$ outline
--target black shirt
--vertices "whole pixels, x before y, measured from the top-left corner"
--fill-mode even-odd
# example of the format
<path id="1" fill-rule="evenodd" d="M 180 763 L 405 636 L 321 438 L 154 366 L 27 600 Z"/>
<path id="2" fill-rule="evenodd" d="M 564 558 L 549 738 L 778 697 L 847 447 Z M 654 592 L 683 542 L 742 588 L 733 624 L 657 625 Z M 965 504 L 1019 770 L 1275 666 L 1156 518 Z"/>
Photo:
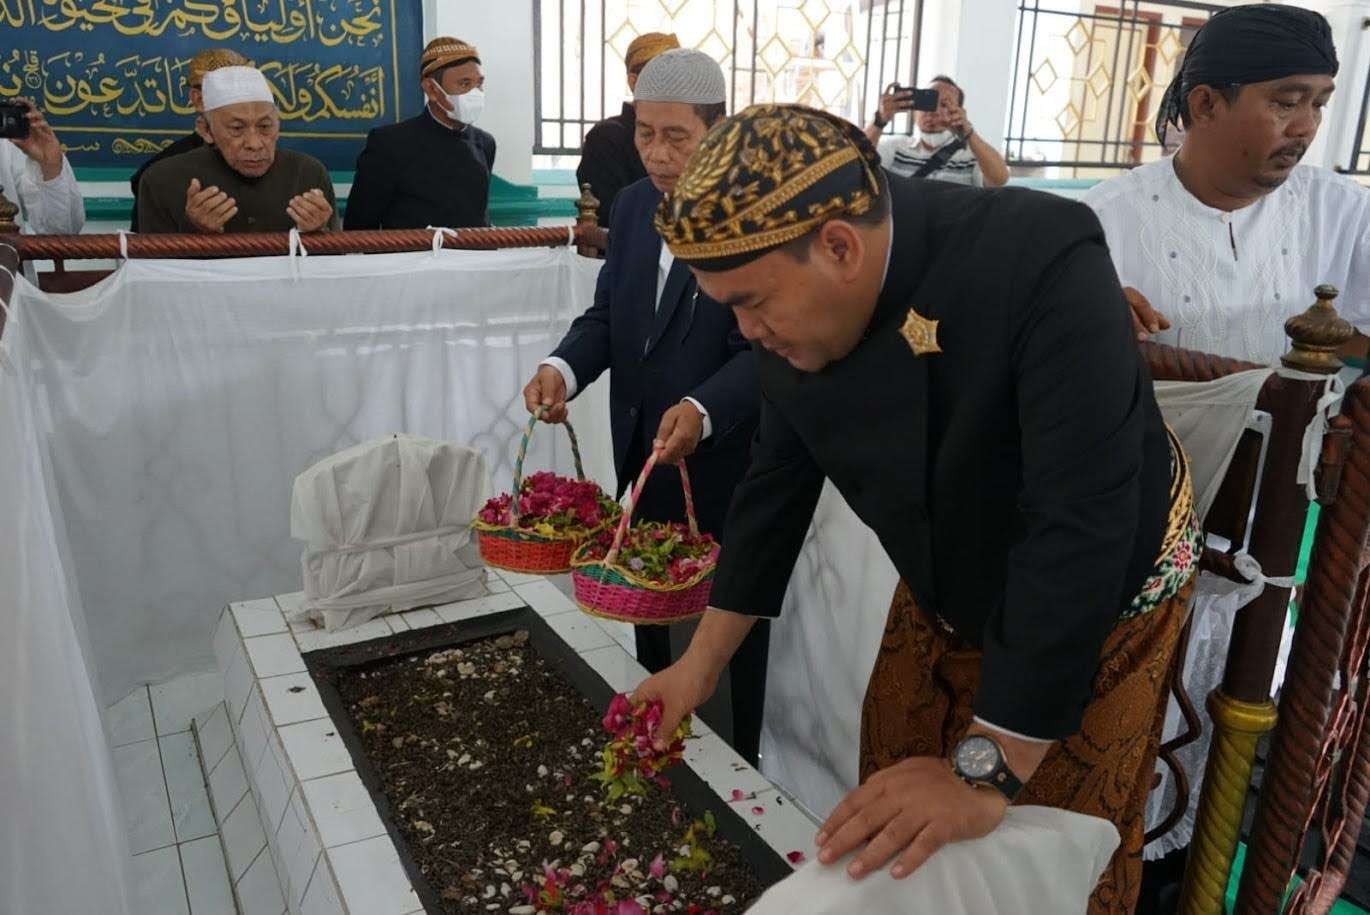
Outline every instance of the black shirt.
<path id="1" fill-rule="evenodd" d="M 138 198 L 139 187 L 142 177 L 151 166 L 169 157 L 196 150 L 207 144 L 197 132 L 191 134 L 171 143 L 142 164 L 132 176 L 130 182 L 135 203 L 132 212 L 130 229 L 135 232 L 139 231 L 139 222 L 136 202 Z"/>
<path id="2" fill-rule="evenodd" d="M 984 190 L 890 176 L 895 236 L 890 267 L 868 334 L 852 353 L 816 373 L 803 373 L 764 349 L 757 353 L 763 400 L 751 465 L 733 500 L 711 599 L 713 607 L 752 615 L 777 616 L 826 476 L 877 536 L 923 611 L 939 616 L 984 653 L 975 713 L 995 725 L 1037 738 L 1058 739 L 1077 732 L 1105 638 L 1153 570 L 1169 517 L 1170 454 L 1167 436 L 1100 225 L 1088 207 L 1055 196 L 1017 189 Z M 916 355 L 900 330 L 912 309 L 937 323 L 939 352 Z"/>
<path id="3" fill-rule="evenodd" d="M 586 134 L 582 147 L 581 161 L 577 169 L 578 184 L 589 183 L 595 196 L 600 202 L 598 216 L 600 225 L 607 226 L 613 203 L 619 192 L 629 185 L 647 176 L 634 142 L 635 126 L 635 110 L 631 103 L 625 103 L 621 114 L 599 122 Z"/>
<path id="4" fill-rule="evenodd" d="M 440 123 L 426 110 L 413 119 L 371 130 L 357 161 L 354 181 L 348 199 L 343 225 L 349 230 L 442 227 L 456 228 L 489 226 L 488 203 L 496 146 L 493 136 L 470 124 L 454 130 Z"/>
<path id="5" fill-rule="evenodd" d="M 243 176 L 228 165 L 216 147 L 208 145 L 198 150 L 165 159 L 149 169 L 141 183 L 137 205 L 143 233 L 181 233 L 197 231 L 185 213 L 187 190 L 192 179 L 198 180 L 202 188 L 216 186 L 236 200 L 238 211 L 224 226 L 229 233 L 289 231 L 295 225 L 286 208 L 294 196 L 319 189 L 334 210 L 327 229 L 338 229 L 335 197 L 329 174 L 320 161 L 306 154 L 278 147 L 273 164 L 266 174 L 256 178 Z"/>

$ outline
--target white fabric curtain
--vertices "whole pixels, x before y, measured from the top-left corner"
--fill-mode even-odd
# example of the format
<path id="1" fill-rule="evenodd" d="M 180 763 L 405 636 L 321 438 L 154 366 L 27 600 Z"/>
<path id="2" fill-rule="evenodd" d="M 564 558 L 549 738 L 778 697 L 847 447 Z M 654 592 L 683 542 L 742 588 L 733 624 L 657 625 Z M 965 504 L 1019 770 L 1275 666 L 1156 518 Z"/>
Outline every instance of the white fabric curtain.
<path id="1" fill-rule="evenodd" d="M 31 338 L 27 312 L 13 309 L 0 344 L 0 500 L 0 724 L 0 913 L 51 915 L 94 912 L 130 915 L 125 869 L 130 854 L 93 676 L 80 604 L 70 587 L 59 522 L 54 517 L 34 410 L 34 390 L 28 373 L 18 370 Z"/>
<path id="2" fill-rule="evenodd" d="M 1156 397 L 1165 419 L 1182 443 L 1189 457 L 1198 517 L 1205 518 L 1217 494 L 1242 434 L 1251 416 L 1261 389 L 1274 370 L 1268 368 L 1235 373 L 1209 382 L 1156 382 L 1155 388 Z"/>
<path id="3" fill-rule="evenodd" d="M 858 781 L 860 718 L 867 682 L 875 663 L 898 574 L 875 535 L 855 514 L 831 483 L 826 483 L 787 593 L 781 617 L 773 624 L 761 748 L 761 770 L 786 788 L 814 813 L 824 818 Z"/>
<path id="4" fill-rule="evenodd" d="M 105 702 L 119 699 L 132 687 L 212 666 L 211 626 L 224 603 L 301 589 L 300 544 L 289 535 L 290 500 L 293 477 L 327 455 L 372 438 L 399 431 L 473 445 L 485 454 L 497 489 L 510 485 L 512 458 L 526 418 L 520 390 L 573 318 L 589 306 L 599 265 L 564 248 L 358 256 L 199 261 L 130 261 L 104 282 L 82 293 L 50 297 L 22 283 L 14 301 L 28 332 L 11 355 L 20 373 L 33 379 L 42 456 L 49 461 L 80 598 L 85 606 L 99 686 Z M 572 407 L 572 420 L 583 427 L 587 472 L 612 485 L 605 384 Z M 570 452 L 563 432 L 544 428 L 533 439 L 527 467 L 570 471 Z"/>

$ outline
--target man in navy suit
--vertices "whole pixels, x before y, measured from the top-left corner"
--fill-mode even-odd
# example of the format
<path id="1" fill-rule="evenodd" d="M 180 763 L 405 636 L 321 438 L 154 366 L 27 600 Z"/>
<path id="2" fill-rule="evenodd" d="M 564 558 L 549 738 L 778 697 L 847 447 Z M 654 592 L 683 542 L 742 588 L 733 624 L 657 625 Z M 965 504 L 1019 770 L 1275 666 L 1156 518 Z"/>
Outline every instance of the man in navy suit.
<path id="1" fill-rule="evenodd" d="M 688 159 L 713 124 L 725 116 L 726 83 L 718 63 L 702 52 L 680 48 L 658 55 L 642 71 L 635 90 L 635 142 L 649 176 L 622 190 L 611 213 L 608 257 L 600 273 L 593 306 L 576 321 L 524 391 L 529 411 L 545 406 L 551 423 L 565 420 L 566 402 L 611 368 L 610 408 L 613 444 L 620 494 L 636 479 L 653 449 L 662 451 L 657 466 L 644 489 L 635 518 L 664 521 L 685 519 L 684 504 L 676 460 L 687 461 L 700 528 L 720 537 L 733 492 L 746 471 L 759 413 L 759 387 L 755 356 L 730 311 L 700 296 L 690 270 L 673 259 L 652 225 L 662 195 L 672 190 Z M 759 743 L 769 631 L 758 627 L 729 666 L 734 748 L 755 764 Z M 650 671 L 662 670 L 672 662 L 669 630 L 658 625 L 636 628 L 637 659 Z"/>

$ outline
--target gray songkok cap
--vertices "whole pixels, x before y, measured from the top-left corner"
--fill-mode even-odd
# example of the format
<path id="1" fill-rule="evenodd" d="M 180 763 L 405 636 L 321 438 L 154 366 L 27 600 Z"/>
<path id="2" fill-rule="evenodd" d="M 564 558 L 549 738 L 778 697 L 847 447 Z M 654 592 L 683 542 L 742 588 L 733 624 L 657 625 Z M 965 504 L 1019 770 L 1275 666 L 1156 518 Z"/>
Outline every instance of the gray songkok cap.
<path id="1" fill-rule="evenodd" d="M 634 92 L 635 101 L 672 102 L 705 105 L 726 102 L 727 89 L 723 71 L 717 62 L 707 54 L 699 50 L 678 48 L 666 51 L 651 59 L 639 75 Z"/>

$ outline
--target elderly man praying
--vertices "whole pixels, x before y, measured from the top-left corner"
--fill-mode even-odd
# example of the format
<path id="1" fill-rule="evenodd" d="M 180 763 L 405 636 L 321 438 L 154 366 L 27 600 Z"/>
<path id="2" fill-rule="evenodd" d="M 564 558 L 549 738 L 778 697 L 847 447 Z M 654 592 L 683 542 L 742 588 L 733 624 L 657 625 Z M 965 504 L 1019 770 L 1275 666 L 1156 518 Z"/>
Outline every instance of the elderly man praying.
<path id="1" fill-rule="evenodd" d="M 293 228 L 305 233 L 339 228 L 332 184 L 324 165 L 309 155 L 278 148 L 280 117 L 267 79 L 255 67 L 229 66 L 205 74 L 202 92 L 210 145 L 157 163 L 146 172 L 138 194 L 138 221 L 142 233 L 196 232 L 203 233 L 284 231 Z"/>

